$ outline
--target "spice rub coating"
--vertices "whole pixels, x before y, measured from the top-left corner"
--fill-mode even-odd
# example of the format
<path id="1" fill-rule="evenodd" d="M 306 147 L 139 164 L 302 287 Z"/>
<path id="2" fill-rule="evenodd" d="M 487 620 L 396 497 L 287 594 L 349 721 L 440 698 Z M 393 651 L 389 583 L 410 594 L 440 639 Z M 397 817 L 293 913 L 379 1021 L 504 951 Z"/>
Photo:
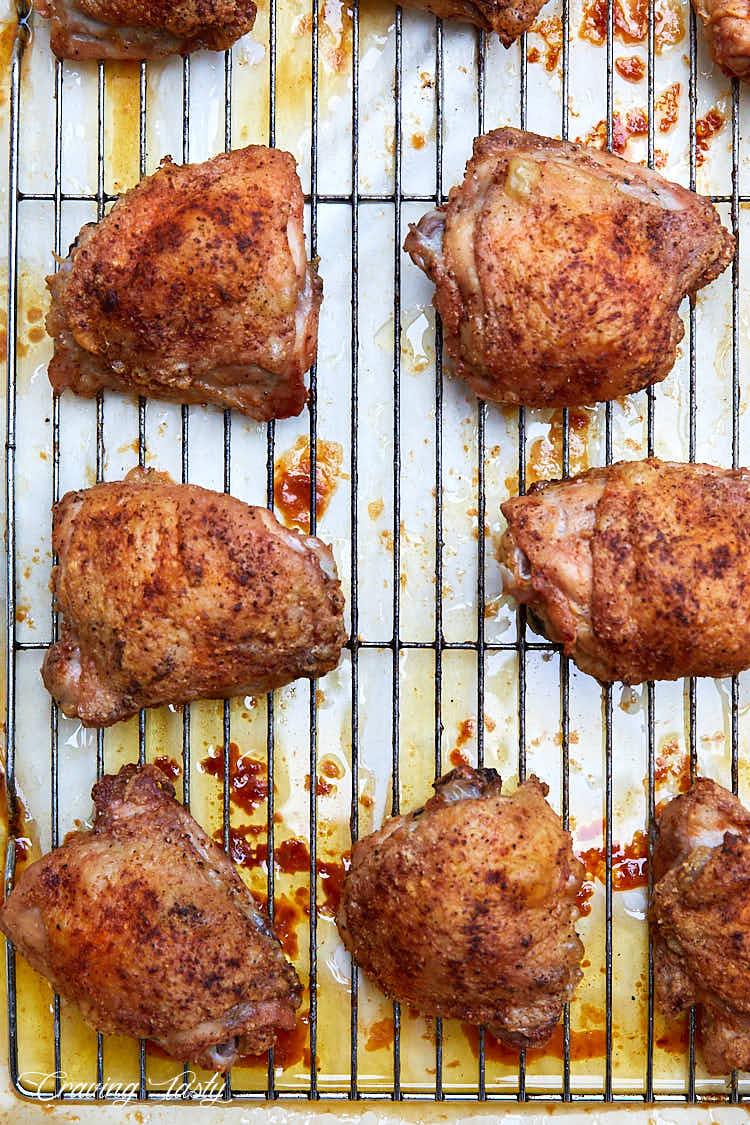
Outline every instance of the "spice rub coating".
<path id="1" fill-rule="evenodd" d="M 53 510 L 53 548 L 60 558 L 51 578 L 57 606 L 62 616 L 60 638 L 47 652 L 43 666 L 43 680 L 65 714 L 91 726 L 105 726 L 130 716 L 145 706 L 268 692 L 301 676 L 320 676 L 337 665 L 346 635 L 342 615 L 343 599 L 332 553 L 319 539 L 282 527 L 266 508 L 251 507 L 230 496 L 191 485 L 175 485 L 166 474 L 134 468 L 125 479 L 66 494 Z"/>
<path id="2" fill-rule="evenodd" d="M 731 262 L 736 244 L 710 201 L 666 180 L 649 169 L 583 146 L 503 127 L 476 139 L 464 180 L 450 191 L 448 202 L 412 225 L 404 248 L 435 284 L 434 303 L 442 319 L 446 348 L 457 372 L 480 397 L 509 405 L 564 406 L 613 399 L 666 378 L 685 330 L 677 310 L 682 299 L 712 281 Z"/>
<path id="3" fill-rule="evenodd" d="M 585 871 L 572 852 L 571 838 L 545 799 L 547 787 L 534 776 L 506 796 L 496 771 L 459 766 L 435 783 L 435 795 L 412 814 L 388 819 L 378 831 L 355 843 L 337 918 L 343 942 L 364 971 L 374 977 L 387 994 L 433 1017 L 454 1017 L 476 1024 L 488 1024 L 494 1036 L 515 1047 L 541 1046 L 548 1040 L 581 975 L 579 965 L 584 949 L 575 931 L 576 897 Z"/>
<path id="4" fill-rule="evenodd" d="M 151 1039 L 175 1058 L 224 1072 L 242 1052 L 258 1053 L 273 1045 L 277 1030 L 293 1028 L 302 988 L 267 920 L 222 850 L 175 799 L 173 786 L 156 766 L 127 765 L 115 775 L 105 775 L 92 789 L 97 814 L 92 828 L 69 833 L 62 845 L 25 869 L 0 911 L 0 927 L 35 970 L 44 975 L 63 998 L 77 1004 L 85 1020 L 98 1031 Z"/>
<path id="5" fill-rule="evenodd" d="M 628 684 L 687 676 L 725 677 L 750 666 L 750 470 L 726 470 L 709 465 L 661 462 L 652 458 L 591 470 L 568 480 L 536 483 L 527 495 L 511 498 L 501 506 L 509 525 L 498 548 L 506 593 L 529 606 L 547 637 L 563 646 L 581 668 L 605 682 L 620 680 Z"/>
<path id="6" fill-rule="evenodd" d="M 322 285 L 315 266 L 306 260 L 303 224 L 303 197 L 294 159 L 289 153 L 251 145 L 195 165 L 174 165 L 169 159 L 124 196 L 101 222 L 85 226 L 58 273 L 46 279 L 53 298 L 46 326 L 56 345 L 48 372 L 53 389 L 93 397 L 101 388 L 192 403 L 214 403 L 262 420 L 299 415 L 309 396 L 303 379 L 315 356 Z"/>
<path id="7" fill-rule="evenodd" d="M 699 1029 L 705 1063 L 710 1073 L 720 1074 L 750 1066 L 750 814 L 733 794 L 709 779 L 698 778 L 688 792 L 671 800 L 658 819 L 654 863 L 655 884 L 650 912 L 650 922 L 654 939 L 654 963 L 657 1000 L 666 1014 L 673 1017 L 694 1004 L 699 1006 Z"/>

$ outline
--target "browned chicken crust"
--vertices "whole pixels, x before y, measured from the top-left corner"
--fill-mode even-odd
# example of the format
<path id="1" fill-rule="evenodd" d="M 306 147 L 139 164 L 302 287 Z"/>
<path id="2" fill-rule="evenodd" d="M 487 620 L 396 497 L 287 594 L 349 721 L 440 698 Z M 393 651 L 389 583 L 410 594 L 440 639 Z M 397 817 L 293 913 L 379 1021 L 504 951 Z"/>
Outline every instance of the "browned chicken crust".
<path id="1" fill-rule="evenodd" d="M 257 6 L 250 0 L 180 0 L 176 4 L 163 0 L 42 0 L 34 5 L 40 15 L 52 19 L 51 47 L 57 57 L 63 59 L 149 59 L 176 53 L 187 54 L 200 48 L 224 50 L 253 28 Z"/>
<path id="2" fill-rule="evenodd" d="M 151 1039 L 178 1060 L 190 1060 L 214 1070 L 228 1070 L 240 1053 L 259 1053 L 274 1045 L 277 1030 L 293 1028 L 302 988 L 266 918 L 225 855 L 175 799 L 173 787 L 157 767 L 125 765 L 117 775 L 104 776 L 92 789 L 97 814 L 93 828 L 70 833 L 62 845 L 26 869 L 0 911 L 0 927 L 36 971 L 45 976 L 62 997 L 77 1004 L 87 1022 L 98 1031 Z"/>
<path id="3" fill-rule="evenodd" d="M 750 470 L 725 470 L 710 465 L 669 463 L 651 459 L 591 470 L 569 480 L 538 483 L 526 496 L 513 497 L 501 506 L 509 525 L 498 548 L 506 592 L 530 607 L 548 638 L 560 643 L 581 668 L 604 681 L 620 680 L 629 684 L 688 676 L 726 677 L 750 666 Z"/>
<path id="4" fill-rule="evenodd" d="M 281 526 L 266 508 L 251 507 L 234 498 L 195 486 L 173 484 L 167 474 L 134 468 L 125 479 L 66 494 L 54 508 L 52 547 L 60 558 L 51 578 L 57 606 L 63 617 L 59 641 L 46 652 L 42 673 L 44 682 L 67 716 L 80 718 L 84 725 L 106 726 L 135 714 L 142 707 L 207 698 L 264 693 L 302 676 L 319 676 L 337 666 L 346 636 L 342 614 L 343 600 L 332 553 L 320 540 Z"/>
<path id="5" fill-rule="evenodd" d="M 667 805 L 657 823 L 658 836 L 654 854 L 655 879 L 650 919 L 654 940 L 654 962 L 657 999 L 667 1015 L 674 1016 L 695 1003 L 700 1006 L 699 1024 L 705 1062 L 711 1074 L 750 1068 L 750 824 L 750 814 L 733 794 L 709 779 L 698 779 L 687 794 L 677 797 Z"/>
<path id="6" fill-rule="evenodd" d="M 452 189 L 447 204 L 425 215 L 410 231 L 404 248 L 436 285 L 434 301 L 442 319 L 446 348 L 457 371 L 482 398 L 513 405 L 562 406 L 612 399 L 666 378 L 685 330 L 677 311 L 682 298 L 711 282 L 732 260 L 735 244 L 710 201 L 669 182 L 652 171 L 609 154 L 510 128 L 503 128 L 476 139 L 463 183 Z"/>
<path id="7" fill-rule="evenodd" d="M 750 81 L 750 0 L 693 0 L 693 5 L 702 22 L 712 57 L 726 74 Z"/>
<path id="8" fill-rule="evenodd" d="M 216 403 L 262 420 L 298 415 L 308 399 L 304 375 L 314 360 L 322 285 L 314 264 L 306 261 L 303 225 L 303 197 L 294 159 L 289 153 L 251 145 L 197 165 L 174 165 L 167 158 L 158 170 L 126 194 L 100 223 L 85 226 L 61 269 L 46 281 L 53 297 L 46 328 L 56 344 L 48 375 L 54 389 L 92 397 L 102 388 L 193 403 Z"/>
<path id="9" fill-rule="evenodd" d="M 502 43 L 507 47 L 529 28 L 543 5 L 544 0 L 519 0 L 515 3 L 504 0 L 409 0 L 407 6 L 428 11 L 443 19 L 467 22 L 488 32 L 495 32 Z"/>
<path id="10" fill-rule="evenodd" d="M 363 970 L 376 979 L 388 996 L 407 1002 L 429 1017 L 454 1017 L 476 1024 L 488 1024 L 495 1037 L 518 1048 L 541 1046 L 548 1040 L 580 978 L 583 947 L 574 930 L 576 898 L 585 871 L 572 852 L 571 838 L 545 799 L 547 787 L 533 776 L 510 795 L 501 794 L 501 780 L 495 770 L 460 767 L 435 782 L 435 796 L 412 814 L 387 820 L 377 832 L 355 843 L 336 923 L 346 946 Z"/>

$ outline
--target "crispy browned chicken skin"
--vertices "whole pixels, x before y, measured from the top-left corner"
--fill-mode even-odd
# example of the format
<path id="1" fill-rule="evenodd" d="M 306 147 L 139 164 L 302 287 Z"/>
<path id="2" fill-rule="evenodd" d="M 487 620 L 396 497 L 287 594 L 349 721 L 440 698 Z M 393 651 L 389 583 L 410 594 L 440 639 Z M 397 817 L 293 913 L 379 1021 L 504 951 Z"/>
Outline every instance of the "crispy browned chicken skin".
<path id="1" fill-rule="evenodd" d="M 511 498 L 501 506 L 509 525 L 498 548 L 506 592 L 530 607 L 547 637 L 560 643 L 581 668 L 602 680 L 636 684 L 647 680 L 699 676 L 724 677 L 750 666 L 750 470 L 733 471 L 702 464 L 666 463 L 651 459 L 591 470 L 569 480 L 538 483 L 527 495 Z"/>
<path id="2" fill-rule="evenodd" d="M 443 19 L 455 20 L 472 24 L 489 32 L 495 32 L 502 43 L 507 47 L 531 25 L 543 5 L 544 0 L 519 0 L 515 4 L 509 0 L 408 0 L 407 6 L 428 11 Z"/>
<path id="3" fill-rule="evenodd" d="M 654 961 L 657 997 L 666 1014 L 674 1016 L 694 1003 L 700 1005 L 700 1029 L 706 1066 L 712 1074 L 750 1068 L 750 848 L 750 814 L 732 793 L 708 779 L 698 779 L 688 793 L 669 802 L 657 822 L 658 835 L 654 855 L 655 882 L 650 918 L 654 940 Z"/>
<path id="4" fill-rule="evenodd" d="M 150 1038 L 175 1058 L 223 1071 L 229 1068 L 240 1053 L 260 1053 L 274 1044 L 277 1030 L 293 1028 L 302 988 L 267 920 L 226 856 L 175 799 L 172 785 L 157 767 L 126 765 L 115 775 L 104 776 L 92 789 L 97 815 L 92 829 L 70 833 L 62 845 L 26 869 L 0 911 L 0 927 L 37 972 L 48 978 L 57 992 L 78 1005 L 84 1018 L 98 1031 Z"/>
<path id="5" fill-rule="evenodd" d="M 136 468 L 121 480 L 66 494 L 54 508 L 53 547 L 60 559 L 52 578 L 57 607 L 63 616 L 60 638 L 46 653 L 42 672 L 45 684 L 66 715 L 79 718 L 86 725 L 106 726 L 135 714 L 142 707 L 207 698 L 264 693 L 302 676 L 320 676 L 337 665 L 346 635 L 342 617 L 343 599 L 331 550 L 319 540 L 282 527 L 266 508 L 251 507 L 234 498 L 192 485 L 175 485 L 166 474 Z"/>
<path id="6" fill-rule="evenodd" d="M 141 59 L 156 58 L 174 53 L 187 54 L 200 48 L 224 50 L 253 28 L 257 6 L 250 0 L 180 0 L 176 4 L 163 0 L 37 0 L 35 7 L 40 14 L 52 20 L 51 45 L 53 51 L 60 59 Z"/>
<path id="7" fill-rule="evenodd" d="M 619 397 L 667 377 L 685 328 L 676 312 L 682 298 L 712 281 L 732 260 L 735 239 L 722 226 L 710 201 L 669 182 L 652 171 L 609 154 L 506 127 L 478 138 L 462 184 L 452 189 L 447 204 L 425 215 L 406 237 L 405 248 L 436 285 L 434 302 L 442 318 L 446 348 L 458 372 L 481 397 L 503 403 L 547 406 L 581 404 Z"/>
<path id="8" fill-rule="evenodd" d="M 702 22 L 712 57 L 726 74 L 750 81 L 750 0 L 693 0 L 693 5 Z"/>
<path id="9" fill-rule="evenodd" d="M 345 944 L 364 971 L 373 976 L 389 996 L 406 1002 L 430 1017 L 454 1017 L 476 1024 L 488 1024 L 494 1036 L 516 1047 L 541 1046 L 548 1040 L 579 979 L 583 947 L 575 932 L 576 898 L 584 873 L 558 817 L 544 799 L 548 788 L 533 776 L 510 795 L 501 794 L 501 781 L 495 770 L 459 767 L 435 783 L 436 793 L 421 810 L 388 820 L 377 832 L 355 843 L 336 922 Z"/>
<path id="10" fill-rule="evenodd" d="M 61 270 L 47 280 L 53 298 L 46 327 L 56 344 L 48 375 L 56 392 L 69 389 L 88 397 L 105 388 L 193 403 L 214 403 L 265 420 L 299 414 L 308 398 L 303 376 L 315 357 L 322 285 L 314 265 L 306 261 L 303 227 L 303 196 L 293 157 L 287 152 L 251 145 L 197 165 L 174 165 L 167 159 L 155 173 L 126 194 L 100 223 L 85 225 Z"/>

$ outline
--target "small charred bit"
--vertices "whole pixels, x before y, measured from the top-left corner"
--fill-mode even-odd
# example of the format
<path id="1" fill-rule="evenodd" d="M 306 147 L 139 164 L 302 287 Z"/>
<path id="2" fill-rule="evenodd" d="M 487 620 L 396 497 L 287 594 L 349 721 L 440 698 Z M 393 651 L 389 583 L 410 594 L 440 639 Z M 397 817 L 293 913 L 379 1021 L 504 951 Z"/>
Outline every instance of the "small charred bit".
<path id="1" fill-rule="evenodd" d="M 709 1073 L 722 1074 L 750 1068 L 750 994 L 747 971 L 750 945 L 750 813 L 731 792 L 711 780 L 698 777 L 688 791 L 668 802 L 657 821 L 653 865 L 655 881 L 649 915 L 653 939 L 656 998 L 665 1015 L 672 1018 L 693 1005 L 698 1005 L 698 1027 L 704 1060 Z"/>
<path id="2" fill-rule="evenodd" d="M 91 791 L 97 811 L 92 829 L 69 833 L 62 845 L 25 869 L 0 911 L 0 927 L 34 969 L 44 975 L 65 1000 L 77 1004 L 84 1019 L 97 1031 L 151 1039 L 175 1058 L 226 1072 L 241 1052 L 258 1053 L 273 1045 L 279 1030 L 292 1030 L 303 990 L 262 912 L 223 851 L 174 798 L 174 788 L 157 766 L 127 764 L 115 775 L 105 775 Z"/>
<path id="3" fill-rule="evenodd" d="M 447 203 L 411 226 L 403 248 L 435 285 L 434 303 L 442 319 L 445 347 L 456 371 L 481 398 L 505 404 L 543 407 L 580 405 L 617 398 L 664 379 L 673 365 L 684 330 L 678 309 L 683 297 L 707 285 L 727 267 L 735 251 L 734 237 L 722 225 L 712 202 L 666 180 L 653 171 L 604 152 L 510 128 L 501 128 L 476 139 L 463 182 L 452 189 Z"/>
<path id="4" fill-rule="evenodd" d="M 576 896 L 585 871 L 573 854 L 571 839 L 546 801 L 547 786 L 533 775 L 510 795 L 504 794 L 497 771 L 460 766 L 435 782 L 435 795 L 412 813 L 388 819 L 378 831 L 354 844 L 336 921 L 346 947 L 364 971 L 374 978 L 388 996 L 406 1002 L 429 1017 L 453 1017 L 488 1026 L 496 1037 L 515 1046 L 542 1046 L 549 1038 L 581 975 L 579 966 L 583 948 L 573 926 L 578 915 Z"/>
<path id="5" fill-rule="evenodd" d="M 745 591 L 750 584 L 750 560 L 745 529 L 750 519 L 750 470 L 727 470 L 708 465 L 661 462 L 652 458 L 591 470 L 563 481 L 540 482 L 525 495 L 511 498 L 500 506 L 508 524 L 497 549 L 505 593 L 528 607 L 530 621 L 587 672 L 604 682 L 635 684 L 651 680 L 698 676 L 724 677 L 750 667 L 750 612 Z"/>
<path id="6" fill-rule="evenodd" d="M 502 787 L 502 781 L 496 770 L 492 768 L 484 768 L 474 769 L 470 766 L 460 765 L 433 783 L 436 793 L 434 800 L 440 799 L 446 803 L 466 799 L 476 799 L 492 795 L 495 791 L 500 792 Z"/>
<path id="7" fill-rule="evenodd" d="M 53 542 L 59 561 L 51 579 L 62 622 L 59 640 L 46 651 L 42 671 L 45 685 L 68 717 L 76 717 L 88 726 L 106 726 L 137 713 L 142 707 L 183 703 L 193 699 L 263 694 L 295 679 L 321 675 L 337 666 L 346 636 L 342 610 L 344 604 L 333 555 L 322 541 L 282 526 L 267 508 L 251 507 L 230 496 L 191 485 L 174 484 L 166 474 L 136 468 L 122 480 L 68 493 L 54 506 Z"/>

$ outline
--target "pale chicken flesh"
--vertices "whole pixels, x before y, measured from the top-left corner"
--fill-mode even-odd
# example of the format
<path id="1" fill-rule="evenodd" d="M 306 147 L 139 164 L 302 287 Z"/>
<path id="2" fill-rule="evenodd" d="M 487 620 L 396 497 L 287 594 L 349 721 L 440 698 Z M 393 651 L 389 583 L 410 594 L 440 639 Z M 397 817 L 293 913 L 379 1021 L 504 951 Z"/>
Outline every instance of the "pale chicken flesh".
<path id="1" fill-rule="evenodd" d="M 64 999 L 77 1005 L 86 1021 L 98 1031 L 150 1039 L 175 1058 L 225 1072 L 242 1053 L 257 1054 L 273 1046 L 278 1030 L 292 1030 L 302 988 L 267 920 L 223 851 L 175 799 L 172 785 L 158 767 L 126 765 L 115 775 L 104 776 L 92 789 L 97 814 L 92 829 L 71 832 L 62 845 L 25 869 L 0 911 L 0 927 L 35 970 L 45 976 Z"/>
<path id="2" fill-rule="evenodd" d="M 573 927 L 578 915 L 576 900 L 584 872 L 558 817 L 546 801 L 547 787 L 534 776 L 506 795 L 495 770 L 459 767 L 435 783 L 436 794 L 420 810 L 387 820 L 377 832 L 354 843 L 350 871 L 346 877 L 337 922 L 344 943 L 362 969 L 377 981 L 389 997 L 406 1002 L 427 1016 L 458 1018 L 474 1024 L 488 1024 L 494 1036 L 515 1047 L 538 1047 L 547 1042 L 579 980 L 583 947 Z"/>
<path id="3" fill-rule="evenodd" d="M 667 377 L 685 329 L 677 311 L 682 298 L 712 281 L 732 260 L 735 244 L 710 201 L 664 179 L 651 170 L 584 146 L 503 127 L 476 140 L 463 183 L 451 190 L 448 202 L 412 226 L 404 247 L 435 284 L 434 302 L 442 320 L 446 349 L 457 371 L 480 397 L 511 405 L 562 406 L 614 399 Z"/>
<path id="4" fill-rule="evenodd" d="M 53 547 L 60 559 L 52 575 L 55 600 L 62 617 L 60 639 L 47 651 L 43 666 L 44 682 L 66 715 L 78 718 L 87 726 L 105 726 L 135 714 L 142 707 L 207 698 L 263 694 L 297 678 L 319 676 L 336 667 L 346 635 L 342 616 L 343 600 L 332 553 L 319 539 L 282 527 L 267 508 L 251 507 L 232 497 L 195 486 L 174 484 L 166 474 L 135 468 L 125 479 L 66 494 L 54 508 Z"/>
<path id="5" fill-rule="evenodd" d="M 251 145 L 197 165 L 174 165 L 167 158 L 156 172 L 126 194 L 100 223 L 85 226 L 58 272 L 47 279 L 52 298 L 46 329 L 56 342 L 48 374 L 54 389 L 91 397 L 104 388 L 187 403 L 213 403 L 265 421 L 299 414 L 308 398 L 304 377 L 315 357 L 322 285 L 314 264 L 306 260 L 303 224 L 303 196 L 293 157 L 287 152 Z"/>
<path id="6" fill-rule="evenodd" d="M 582 669 L 603 681 L 639 682 L 688 676 L 729 676 L 750 665 L 750 470 L 726 470 L 707 465 L 668 463 L 652 459 L 594 469 L 568 480 L 536 483 L 527 495 L 511 498 L 501 506 L 509 525 L 498 547 L 505 592 L 530 608 L 543 633 L 560 644 Z"/>

